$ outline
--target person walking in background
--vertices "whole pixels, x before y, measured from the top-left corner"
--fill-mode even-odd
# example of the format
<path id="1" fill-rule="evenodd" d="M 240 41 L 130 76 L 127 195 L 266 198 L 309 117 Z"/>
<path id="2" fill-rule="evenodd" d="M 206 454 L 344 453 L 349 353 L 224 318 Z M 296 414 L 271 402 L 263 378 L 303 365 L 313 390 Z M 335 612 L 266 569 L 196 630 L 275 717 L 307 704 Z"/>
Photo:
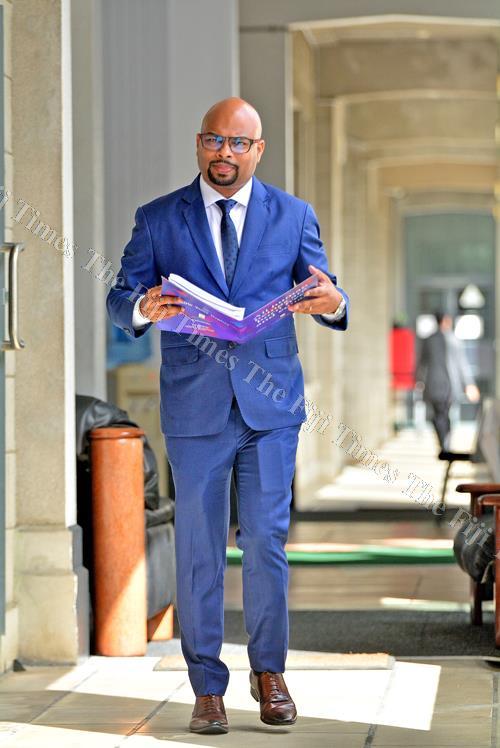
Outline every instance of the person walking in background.
<path id="1" fill-rule="evenodd" d="M 433 413 L 432 421 L 441 449 L 448 450 L 451 427 L 449 413 L 452 403 L 458 401 L 465 393 L 470 402 L 478 402 L 480 394 L 475 382 L 463 348 L 453 332 L 453 318 L 446 313 L 438 312 L 435 316 L 438 327 L 437 331 L 423 341 L 416 374 L 417 389 L 423 390 L 424 401 L 430 405 Z"/>
<path id="2" fill-rule="evenodd" d="M 242 561 L 244 617 L 248 639 L 251 695 L 260 702 L 261 721 L 273 725 L 292 725 L 296 720 L 296 708 L 283 679 L 288 643 L 288 567 L 285 549 L 290 518 L 291 489 L 300 425 L 306 420 L 303 378 L 292 314 L 284 316 L 273 328 L 242 344 L 214 340 L 206 354 L 196 342 L 196 335 L 161 330 L 161 423 L 175 485 L 175 526 L 177 585 L 177 611 L 181 632 L 181 643 L 196 701 L 189 728 L 196 733 L 226 733 L 229 729 L 223 701 L 229 678 L 228 668 L 220 658 L 224 629 L 223 593 L 229 518 L 230 477 L 234 468 L 238 498 L 237 546 L 243 551 Z M 140 337 L 155 322 L 182 313 L 182 298 L 161 294 L 161 276 L 177 273 L 214 295 L 251 312 L 315 273 L 320 283 L 304 300 L 288 307 L 290 311 L 311 315 L 328 330 L 346 330 L 349 298 L 337 285 L 328 265 L 312 206 L 252 176 L 264 150 L 260 118 L 251 104 L 234 97 L 215 104 L 205 116 L 195 142 L 200 173 L 191 184 L 138 208 L 131 240 L 126 247 L 115 287 L 108 293 L 107 306 L 111 321 L 133 337 Z"/>

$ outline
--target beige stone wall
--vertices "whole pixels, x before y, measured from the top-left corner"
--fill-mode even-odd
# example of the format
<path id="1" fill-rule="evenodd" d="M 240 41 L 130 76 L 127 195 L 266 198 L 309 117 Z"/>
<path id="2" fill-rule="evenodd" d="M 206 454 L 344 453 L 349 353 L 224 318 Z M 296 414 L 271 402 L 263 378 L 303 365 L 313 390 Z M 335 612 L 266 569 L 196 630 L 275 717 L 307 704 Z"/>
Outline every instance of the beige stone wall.
<path id="1" fill-rule="evenodd" d="M 70 249 L 73 238 L 72 209 L 70 9 L 69 0 L 18 0 L 14 6 L 4 1 L 6 13 L 6 80 L 6 182 L 13 194 L 5 209 L 7 240 L 26 243 L 19 262 L 19 328 L 27 346 L 23 350 L 7 354 L 6 400 L 7 574 L 7 633 L 1 644 L 0 670 L 10 667 L 15 656 L 28 661 L 75 662 L 86 647 L 77 624 L 77 615 L 85 604 L 85 573 L 79 566 L 76 508 L 74 444 L 73 299 L 72 291 L 73 263 Z M 40 222 L 49 226 L 46 238 L 37 227 Z M 27 203 L 29 207 L 21 217 L 18 210 Z"/>
<path id="2" fill-rule="evenodd" d="M 339 284 L 347 289 L 346 280 L 343 270 L 343 247 L 341 233 L 341 211 L 338 203 L 341 199 L 337 178 L 335 159 L 335 118 L 333 109 L 316 104 L 316 145 L 315 174 L 316 194 L 315 207 L 321 227 L 321 233 L 327 254 L 331 271 L 337 275 Z M 323 408 L 330 418 L 328 427 L 317 436 L 315 444 L 316 458 L 320 467 L 319 484 L 329 483 L 338 471 L 343 460 L 341 451 L 331 442 L 336 436 L 339 422 L 341 422 L 345 405 L 343 401 L 343 361 L 345 341 L 344 333 L 318 328 L 317 339 L 318 354 L 317 367 L 317 375 Z"/>
<path id="3" fill-rule="evenodd" d="M 389 367 L 389 338 L 394 316 L 406 309 L 402 225 L 407 206 L 419 199 L 424 209 L 435 209 L 445 198 L 447 209 L 468 210 L 480 204 L 493 206 L 496 165 L 494 135 L 498 109 L 494 86 L 497 74 L 498 42 L 486 27 L 456 25 L 398 28 L 398 39 L 382 21 L 379 27 L 357 25 L 294 31 L 294 91 L 295 123 L 305 129 L 305 123 L 314 119 L 315 158 L 311 158 L 303 137 L 294 137 L 295 161 L 302 178 L 295 182 L 316 209 L 332 266 L 352 300 L 348 334 L 328 337 L 299 325 L 302 346 L 308 353 L 305 368 L 309 393 L 333 415 L 333 432 L 328 439 L 304 437 L 299 454 L 299 505 L 315 506 L 314 491 L 318 484 L 330 482 L 349 456 L 330 441 L 340 421 L 356 431 L 364 445 L 374 450 L 390 435 L 394 409 Z"/>
<path id="4" fill-rule="evenodd" d="M 364 444 L 376 448 L 389 434 L 392 414 L 388 364 L 388 338 L 394 313 L 401 311 L 401 278 L 398 195 L 406 192 L 428 192 L 454 182 L 467 192 L 484 189 L 486 181 L 477 166 L 470 170 L 460 162 L 439 163 L 438 154 L 465 152 L 464 147 L 475 148 L 478 161 L 488 155 L 480 153 L 494 126 L 495 103 L 491 98 L 494 69 L 494 44 L 483 39 L 411 41 L 354 41 L 337 39 L 337 43 L 318 47 L 318 94 L 325 107 L 331 101 L 340 130 L 333 156 L 339 175 L 338 201 L 343 249 L 343 281 L 351 297 L 352 307 L 349 333 L 345 339 L 343 416 L 346 424 L 357 431 Z M 426 93 L 437 87 L 442 91 L 439 96 Z M 418 160 L 427 158 L 427 163 L 421 166 Z M 485 164 L 482 171 L 492 168 Z"/>
<path id="5" fill-rule="evenodd" d="M 370 205 L 369 172 L 366 160 L 359 154 L 350 152 L 343 169 L 343 227 L 344 263 L 343 274 L 352 305 L 349 329 L 344 346 L 345 353 L 343 379 L 344 422 L 358 433 L 364 445 L 375 449 L 387 436 L 391 413 L 388 404 L 388 335 L 390 330 L 387 249 L 379 240 L 378 216 L 374 207 Z"/>
<path id="6" fill-rule="evenodd" d="M 6 535 L 5 562 L 6 566 L 6 633 L 0 637 L 0 673 L 10 667 L 18 652 L 18 606 L 15 590 L 15 563 L 16 503 L 16 453 L 15 430 L 15 393 L 16 353 L 8 350 L 5 354 L 5 371 L 6 375 L 5 390 L 5 426 L 6 444 L 5 467 Z M 8 0 L 2 0 L 3 16 L 4 77 L 3 81 L 4 91 L 4 157 L 5 171 L 4 188 L 13 192 L 12 113 L 12 66 L 11 53 L 12 43 L 12 3 Z M 4 208 L 6 221 L 5 228 L 5 241 L 14 242 L 10 210 Z"/>
<path id="7" fill-rule="evenodd" d="M 293 82 L 294 150 L 294 194 L 314 205 L 315 189 L 315 107 L 315 66 L 314 55 L 301 32 L 292 35 Z M 318 396 L 318 326 L 307 316 L 297 315 L 295 321 L 297 332 L 300 356 L 304 372 L 306 398 L 317 404 Z M 300 507 L 303 499 L 303 486 L 314 484 L 319 480 L 320 466 L 316 458 L 316 436 L 302 429 L 300 434 L 295 483 L 295 504 Z"/>
<path id="8" fill-rule="evenodd" d="M 293 68 L 294 144 L 294 182 L 295 194 L 311 203 L 317 215 L 330 269 L 337 274 L 340 283 L 346 285 L 342 272 L 342 251 L 340 237 L 335 228 L 335 208 L 334 189 L 335 177 L 333 147 L 334 141 L 334 118 L 331 108 L 318 105 L 317 94 L 317 51 L 312 49 L 300 31 L 293 34 Z M 343 335 L 320 327 L 310 317 L 298 315 L 296 321 L 301 359 L 304 371 L 306 396 L 315 406 L 309 409 L 311 415 L 301 431 L 297 461 L 295 488 L 296 508 L 307 510 L 316 489 L 333 478 L 342 463 L 342 454 L 332 442 L 336 432 L 336 426 L 341 419 L 343 395 L 342 382 Z M 320 412 L 317 421 L 314 407 Z"/>
<path id="9" fill-rule="evenodd" d="M 357 432 L 364 444 L 374 448 L 388 436 L 390 419 L 388 379 L 388 331 L 389 327 L 388 249 L 379 236 L 376 186 L 363 153 L 349 146 L 349 111 L 341 97 L 331 103 L 320 98 L 320 50 L 311 47 L 301 32 L 293 35 L 294 65 L 294 124 L 303 130 L 299 136 L 295 133 L 295 183 L 296 193 L 313 204 L 319 220 L 323 239 L 331 267 L 350 296 L 352 308 L 348 334 L 330 332 L 311 324 L 309 319 L 296 320 L 306 383 L 306 394 L 330 420 L 330 425 L 321 433 L 303 427 L 299 448 L 296 482 L 296 505 L 301 509 L 315 506 L 315 490 L 332 481 L 349 457 L 334 443 L 343 422 Z"/>
<path id="10" fill-rule="evenodd" d="M 462 90 L 479 91 L 491 91 L 491 77 L 497 63 L 497 50 L 494 40 L 457 38 L 412 39 L 409 33 L 405 39 L 371 39 L 367 42 L 345 39 L 337 44 L 326 45 L 321 48 L 321 63 L 319 69 L 319 88 L 322 97 L 330 98 L 346 95 L 365 94 L 369 92 L 386 92 L 417 91 L 438 87 L 444 90 L 452 90 L 458 92 Z M 391 121 L 377 119 L 371 122 L 367 121 L 367 126 L 389 128 Z M 414 120 L 420 131 L 424 120 Z M 465 123 L 463 113 L 456 125 Z M 466 25 L 463 29 L 464 37 L 470 32 Z M 439 29 L 434 34 L 439 35 Z"/>
<path id="11" fill-rule="evenodd" d="M 288 151 L 267 162 L 266 178 L 314 204 L 331 264 L 352 300 L 348 334 L 327 335 L 304 320 L 296 320 L 308 397 L 333 418 L 333 430 L 323 439 L 302 429 L 295 484 L 297 508 L 327 508 L 317 489 L 332 481 L 350 456 L 334 443 L 341 423 L 355 430 L 366 448 L 377 449 L 391 433 L 395 412 L 394 396 L 390 388 L 389 343 L 393 319 L 406 309 L 402 227 L 406 197 L 422 196 L 426 205 L 436 204 L 436 194 L 448 193 L 447 209 L 473 207 L 476 194 L 491 204 L 498 174 L 494 135 L 499 110 L 494 86 L 498 73 L 499 23 L 491 23 L 476 4 L 470 15 L 478 15 L 470 24 L 459 18 L 440 18 L 436 8 L 426 18 L 386 16 L 380 8 L 363 20 L 361 11 L 337 22 L 332 7 L 319 24 L 312 23 L 315 9 L 299 0 L 280 4 L 280 11 L 270 10 L 272 4 L 240 1 L 242 88 L 274 122 L 273 134 Z M 287 95 L 288 48 L 292 46 L 292 93 L 283 106 L 283 91 Z M 255 59 L 273 69 L 273 77 L 253 76 Z M 294 137 L 288 137 L 289 113 L 293 113 Z M 289 180 L 289 152 L 293 156 L 294 180 Z M 278 12 L 279 26 L 269 21 Z M 252 72 L 252 87 L 245 85 Z M 286 34 L 292 45 L 282 42 Z"/>

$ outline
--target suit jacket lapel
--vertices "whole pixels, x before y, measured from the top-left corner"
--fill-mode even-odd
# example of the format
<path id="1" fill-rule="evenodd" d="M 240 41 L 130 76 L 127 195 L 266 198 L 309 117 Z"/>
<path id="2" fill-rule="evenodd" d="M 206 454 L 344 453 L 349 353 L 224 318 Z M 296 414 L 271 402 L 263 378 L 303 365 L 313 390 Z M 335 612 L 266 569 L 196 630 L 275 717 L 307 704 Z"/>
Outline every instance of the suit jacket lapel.
<path id="1" fill-rule="evenodd" d="M 199 187 L 199 176 L 188 187 L 183 195 L 183 199 L 186 203 L 183 212 L 186 221 L 194 243 L 204 262 L 208 270 L 218 285 L 220 289 L 226 298 L 229 296 L 229 291 L 221 265 L 212 239 L 204 205 Z"/>
<path id="2" fill-rule="evenodd" d="M 231 297 L 235 294 L 241 284 L 246 277 L 255 254 L 259 246 L 268 223 L 269 217 L 269 210 L 268 206 L 269 196 L 264 186 L 260 181 L 253 177 L 252 191 L 247 210 L 243 232 L 240 245 L 236 267 L 231 288 Z"/>

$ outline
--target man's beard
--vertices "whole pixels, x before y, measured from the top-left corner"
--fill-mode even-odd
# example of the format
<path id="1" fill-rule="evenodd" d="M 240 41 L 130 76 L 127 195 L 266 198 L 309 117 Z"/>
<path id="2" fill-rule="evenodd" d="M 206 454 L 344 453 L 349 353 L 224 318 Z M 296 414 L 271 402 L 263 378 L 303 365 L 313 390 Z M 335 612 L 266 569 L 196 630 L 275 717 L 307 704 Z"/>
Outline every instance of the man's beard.
<path id="1" fill-rule="evenodd" d="M 237 181 L 239 169 L 238 165 L 231 164 L 227 164 L 235 168 L 234 169 L 233 173 L 225 176 L 217 176 L 211 171 L 212 164 L 208 166 L 207 175 L 211 182 L 216 185 L 221 186 L 231 186 Z M 220 163 L 227 163 L 225 162 L 217 162 Z"/>

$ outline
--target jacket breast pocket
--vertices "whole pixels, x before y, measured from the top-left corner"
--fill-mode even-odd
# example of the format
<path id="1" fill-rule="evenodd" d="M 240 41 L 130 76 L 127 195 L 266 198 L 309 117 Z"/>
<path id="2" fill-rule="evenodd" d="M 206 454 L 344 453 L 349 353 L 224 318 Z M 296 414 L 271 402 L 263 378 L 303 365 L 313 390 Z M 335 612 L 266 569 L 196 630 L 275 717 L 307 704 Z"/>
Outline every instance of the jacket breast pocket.
<path id="1" fill-rule="evenodd" d="M 197 361 L 199 357 L 199 350 L 196 346 L 189 344 L 185 345 L 162 347 L 161 352 L 162 364 L 169 366 L 176 366 L 180 365 L 191 364 Z"/>
<path id="2" fill-rule="evenodd" d="M 283 337 L 275 338 L 266 340 L 265 343 L 266 355 L 271 358 L 285 356 L 291 356 L 298 353 L 298 345 L 295 336 L 285 336 Z"/>

